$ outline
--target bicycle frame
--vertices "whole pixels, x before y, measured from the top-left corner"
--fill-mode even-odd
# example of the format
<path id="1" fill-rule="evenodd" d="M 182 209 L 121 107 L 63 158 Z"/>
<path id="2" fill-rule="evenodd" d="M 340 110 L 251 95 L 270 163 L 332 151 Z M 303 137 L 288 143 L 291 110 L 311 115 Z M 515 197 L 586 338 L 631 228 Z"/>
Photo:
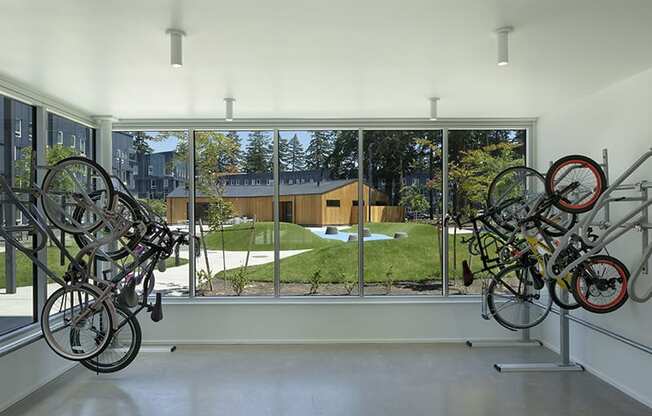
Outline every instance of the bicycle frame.
<path id="1" fill-rule="evenodd" d="M 647 219 L 647 210 L 652 204 L 652 198 L 644 202 L 641 198 L 611 197 L 614 192 L 621 190 L 624 181 L 629 177 L 644 163 L 652 157 L 652 148 L 644 154 L 629 168 L 605 190 L 591 211 L 560 239 L 560 243 L 555 250 L 546 267 L 546 274 L 555 279 L 568 273 L 578 265 L 597 253 L 632 229 L 650 225 L 645 223 Z M 589 229 L 599 211 L 608 206 L 608 204 L 617 201 L 641 201 L 642 203 L 639 207 L 629 210 L 623 217 L 613 224 L 606 224 L 607 229 L 594 241 L 588 241 Z M 628 282 L 628 293 L 630 298 L 637 302 L 645 302 L 652 298 L 652 287 L 641 296 L 636 293 L 636 283 L 646 266 L 652 254 L 652 245 L 649 245 L 644 251 L 641 258 Z M 557 273 L 554 267 L 562 251 L 575 242 L 580 242 L 588 248 L 586 252 Z M 646 190 L 652 188 L 652 184 L 645 182 L 636 185 Z"/>

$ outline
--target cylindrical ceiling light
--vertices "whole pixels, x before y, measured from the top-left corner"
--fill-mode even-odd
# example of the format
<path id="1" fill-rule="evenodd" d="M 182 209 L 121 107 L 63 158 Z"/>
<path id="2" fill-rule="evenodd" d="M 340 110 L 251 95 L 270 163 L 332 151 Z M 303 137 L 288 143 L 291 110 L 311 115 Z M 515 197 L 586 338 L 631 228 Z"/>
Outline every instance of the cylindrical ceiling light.
<path id="1" fill-rule="evenodd" d="M 438 116 L 438 104 L 439 98 L 437 97 L 432 97 L 428 100 L 430 100 L 430 120 L 432 121 L 436 121 Z"/>
<path id="2" fill-rule="evenodd" d="M 183 66 L 183 55 L 182 38 L 186 35 L 184 31 L 177 29 L 169 29 L 165 32 L 170 35 L 170 62 L 171 66 L 175 68 L 179 68 Z"/>
<path id="3" fill-rule="evenodd" d="M 233 98 L 224 98 L 225 106 L 225 120 L 228 121 L 233 121 L 233 111 L 235 99 Z"/>
<path id="4" fill-rule="evenodd" d="M 513 31 L 513 27 L 509 26 L 507 26 L 496 29 L 497 37 L 497 66 L 504 66 L 509 64 L 508 34 Z"/>

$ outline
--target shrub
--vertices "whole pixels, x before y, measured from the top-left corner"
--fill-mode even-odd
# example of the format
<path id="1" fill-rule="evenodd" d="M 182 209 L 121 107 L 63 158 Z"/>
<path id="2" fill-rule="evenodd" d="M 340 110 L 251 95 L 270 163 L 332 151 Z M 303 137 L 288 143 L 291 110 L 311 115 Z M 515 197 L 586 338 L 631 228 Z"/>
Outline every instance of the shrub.
<path id="1" fill-rule="evenodd" d="M 383 282 L 386 294 L 389 295 L 391 292 L 394 282 L 393 266 L 390 266 L 388 270 L 385 274 L 385 278 Z"/>
<path id="2" fill-rule="evenodd" d="M 240 267 L 234 274 L 231 278 L 230 282 L 232 289 L 237 296 L 241 296 L 249 281 L 246 268 Z"/>
<path id="3" fill-rule="evenodd" d="M 321 283 L 321 271 L 318 269 L 311 275 L 309 279 L 310 285 L 309 295 L 312 295 L 317 294 L 319 287 Z"/>
<path id="4" fill-rule="evenodd" d="M 347 295 L 351 295 L 356 286 L 357 282 L 357 280 L 351 275 L 346 275 L 343 273 L 341 273 L 341 279 L 345 290 L 347 294 Z"/>

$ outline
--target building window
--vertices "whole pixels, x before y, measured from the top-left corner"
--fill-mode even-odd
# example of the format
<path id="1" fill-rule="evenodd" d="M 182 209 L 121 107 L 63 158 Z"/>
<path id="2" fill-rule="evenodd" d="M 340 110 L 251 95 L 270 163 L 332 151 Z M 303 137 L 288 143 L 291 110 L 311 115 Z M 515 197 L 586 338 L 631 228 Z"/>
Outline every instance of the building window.
<path id="1" fill-rule="evenodd" d="M 80 141 L 80 145 L 81 155 L 85 156 L 86 154 L 86 150 L 85 152 L 86 146 L 86 140 L 85 138 L 81 138 Z"/>
<path id="2" fill-rule="evenodd" d="M 326 206 L 329 207 L 340 207 L 340 200 L 326 200 Z"/>
<path id="3" fill-rule="evenodd" d="M 29 139 L 32 139 L 33 135 L 33 123 L 30 122 L 28 128 L 28 135 Z"/>
<path id="4" fill-rule="evenodd" d="M 151 180 L 151 183 L 150 188 L 152 189 L 156 189 L 156 184 L 155 180 Z"/>
<path id="5" fill-rule="evenodd" d="M 148 175 L 151 176 L 153 175 L 153 167 L 152 165 L 148 165 Z"/>
<path id="6" fill-rule="evenodd" d="M 75 135 L 71 135 L 71 143 L 70 147 L 74 149 L 75 147 L 76 149 L 76 137 Z"/>
<path id="7" fill-rule="evenodd" d="M 20 119 L 16 119 L 15 128 L 15 137 L 20 138 L 22 137 L 22 120 Z"/>
<path id="8" fill-rule="evenodd" d="M 63 145 L 63 133 L 62 131 L 58 131 L 57 134 L 57 144 L 59 145 Z"/>
<path id="9" fill-rule="evenodd" d="M 288 182 L 286 182 L 290 185 L 292 185 L 294 183 L 293 179 L 288 179 Z"/>
<path id="10" fill-rule="evenodd" d="M 163 181 L 164 185 L 163 184 L 164 188 L 167 188 L 169 184 L 168 179 L 164 179 L 164 183 Z"/>

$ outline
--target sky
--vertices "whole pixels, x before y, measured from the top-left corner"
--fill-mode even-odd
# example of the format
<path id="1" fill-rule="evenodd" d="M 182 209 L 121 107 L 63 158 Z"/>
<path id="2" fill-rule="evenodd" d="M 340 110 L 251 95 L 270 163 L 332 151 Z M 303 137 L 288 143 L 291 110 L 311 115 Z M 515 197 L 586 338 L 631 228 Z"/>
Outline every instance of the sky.
<path id="1" fill-rule="evenodd" d="M 175 150 L 179 139 L 175 137 L 171 137 L 167 140 L 163 141 L 156 141 L 152 140 L 148 142 L 154 153 L 170 151 Z M 304 150 L 306 149 L 310 141 L 311 135 L 311 131 L 280 131 L 280 137 L 289 140 L 296 134 Z M 239 131 L 238 135 L 241 139 L 242 146 L 246 148 L 250 131 Z M 157 136 L 158 132 L 151 131 L 146 133 L 152 136 Z M 270 131 L 268 136 L 272 137 L 272 132 Z"/>

